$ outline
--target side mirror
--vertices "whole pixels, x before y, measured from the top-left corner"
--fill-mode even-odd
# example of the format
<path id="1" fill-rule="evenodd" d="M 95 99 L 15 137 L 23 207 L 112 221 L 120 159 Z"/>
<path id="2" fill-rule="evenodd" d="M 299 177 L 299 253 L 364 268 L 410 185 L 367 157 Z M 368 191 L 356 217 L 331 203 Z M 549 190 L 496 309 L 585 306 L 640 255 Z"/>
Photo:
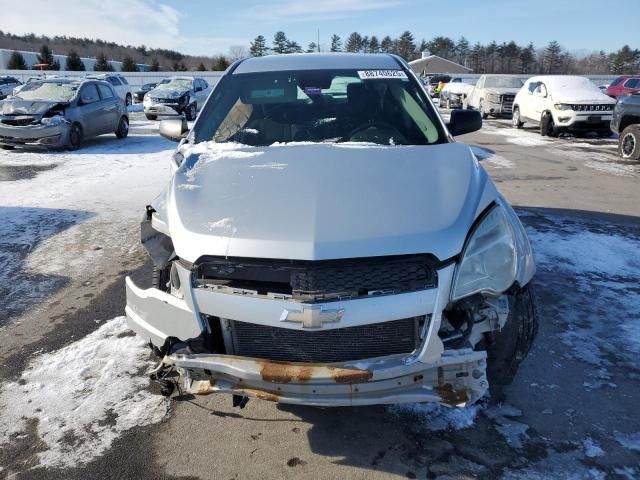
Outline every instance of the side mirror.
<path id="1" fill-rule="evenodd" d="M 451 111 L 450 120 L 447 127 L 452 136 L 457 136 L 473 132 L 482 129 L 482 118 L 480 112 L 473 110 L 455 109 Z"/>
<path id="2" fill-rule="evenodd" d="M 160 121 L 159 128 L 159 132 L 161 136 L 172 141 L 178 142 L 185 137 L 188 132 L 188 125 L 186 119 L 182 118 L 183 119 L 172 119 L 164 120 Z"/>
<path id="3" fill-rule="evenodd" d="M 196 86 L 194 90 L 195 92 L 199 92 L 203 90 L 203 88 L 199 86 Z"/>

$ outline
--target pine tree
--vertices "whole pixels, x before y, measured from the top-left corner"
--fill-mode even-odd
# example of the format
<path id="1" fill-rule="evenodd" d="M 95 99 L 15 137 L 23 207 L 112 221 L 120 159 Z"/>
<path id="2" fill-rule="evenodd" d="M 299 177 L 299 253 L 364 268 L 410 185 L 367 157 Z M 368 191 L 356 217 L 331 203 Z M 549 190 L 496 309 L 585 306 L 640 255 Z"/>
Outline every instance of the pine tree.
<path id="1" fill-rule="evenodd" d="M 136 72 L 138 71 L 138 67 L 137 65 L 131 57 L 127 56 L 123 59 L 121 70 L 124 72 Z"/>
<path id="2" fill-rule="evenodd" d="M 380 43 L 377 37 L 375 35 L 370 38 L 369 43 L 369 47 L 368 49 L 369 53 L 379 53 L 380 51 Z"/>
<path id="3" fill-rule="evenodd" d="M 41 46 L 40 52 L 37 57 L 38 61 L 37 63 L 42 64 L 47 64 L 46 70 L 59 70 L 60 66 L 59 62 L 55 59 L 52 52 L 46 44 Z"/>
<path id="4" fill-rule="evenodd" d="M 546 73 L 551 74 L 556 73 L 560 73 L 562 61 L 562 48 L 557 41 L 550 41 L 545 50 L 544 56 L 545 64 L 545 69 Z"/>
<path id="5" fill-rule="evenodd" d="M 342 51 L 342 44 L 341 37 L 335 34 L 333 34 L 331 38 L 331 44 L 330 51 L 333 52 L 338 52 Z"/>
<path id="6" fill-rule="evenodd" d="M 85 71 L 86 68 L 79 55 L 76 51 L 72 49 L 68 53 L 67 55 L 65 69 L 68 71 Z"/>
<path id="7" fill-rule="evenodd" d="M 197 68 L 197 70 L 202 72 L 205 71 L 206 71 L 206 69 L 205 65 L 201 62 L 200 62 Z"/>
<path id="8" fill-rule="evenodd" d="M 268 54 L 268 48 L 266 45 L 266 38 L 262 35 L 258 35 L 250 45 L 249 51 L 251 56 L 255 57 L 259 57 L 264 56 Z"/>
<path id="9" fill-rule="evenodd" d="M 228 68 L 229 64 L 229 62 L 227 58 L 221 55 L 215 58 L 212 64 L 212 70 L 215 71 L 224 71 Z"/>
<path id="10" fill-rule="evenodd" d="M 394 49 L 394 43 L 390 36 L 387 35 L 382 39 L 380 47 L 380 51 L 384 53 L 393 53 Z"/>
<path id="11" fill-rule="evenodd" d="M 277 54 L 282 54 L 287 53 L 287 47 L 289 43 L 285 33 L 279 30 L 274 36 L 272 51 Z"/>
<path id="12" fill-rule="evenodd" d="M 408 61 L 413 60 L 415 53 L 416 47 L 415 43 L 414 38 L 410 31 L 405 31 L 400 37 L 397 42 L 397 51 L 398 55 Z"/>
<path id="13" fill-rule="evenodd" d="M 94 66 L 94 71 L 104 72 L 113 71 L 113 69 L 111 65 L 108 61 L 106 56 L 104 52 L 100 52 L 96 58 L 96 62 Z"/>
<path id="14" fill-rule="evenodd" d="M 286 44 L 285 51 L 284 53 L 290 54 L 293 53 L 302 53 L 303 51 L 302 47 L 296 42 L 291 40 L 288 40 Z"/>
<path id="15" fill-rule="evenodd" d="M 153 58 L 150 67 L 150 71 L 152 72 L 156 72 L 160 71 L 160 65 L 157 59 L 155 58 Z"/>
<path id="16" fill-rule="evenodd" d="M 314 42 L 310 42 L 309 44 L 306 52 L 309 53 L 313 53 L 318 51 L 318 45 Z"/>
<path id="17" fill-rule="evenodd" d="M 13 51 L 10 57 L 7 67 L 11 70 L 25 70 L 28 68 L 24 58 L 22 54 L 17 51 Z"/>
<path id="18" fill-rule="evenodd" d="M 354 53 L 362 51 L 363 43 L 363 39 L 361 35 L 357 32 L 352 32 L 349 36 L 346 42 L 345 51 Z"/>

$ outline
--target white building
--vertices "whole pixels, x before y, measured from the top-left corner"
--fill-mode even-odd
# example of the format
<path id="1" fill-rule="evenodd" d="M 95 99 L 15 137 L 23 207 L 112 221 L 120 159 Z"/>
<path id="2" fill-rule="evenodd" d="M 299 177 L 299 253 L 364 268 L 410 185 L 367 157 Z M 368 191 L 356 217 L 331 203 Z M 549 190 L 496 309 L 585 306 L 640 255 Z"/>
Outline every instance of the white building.
<path id="1" fill-rule="evenodd" d="M 0 49 L 0 70 L 7 70 L 11 56 L 14 50 L 6 49 Z M 29 68 L 38 63 L 38 56 L 39 52 L 25 51 L 19 51 L 22 55 L 28 67 Z M 96 62 L 95 58 L 80 57 L 85 66 L 85 71 L 93 71 Z M 65 69 L 67 55 L 62 55 L 53 53 L 53 57 L 59 62 L 61 71 Z M 115 72 L 116 71 L 121 71 L 122 62 L 116 61 L 109 61 Z M 146 64 L 137 64 L 139 71 L 149 71 L 150 66 Z"/>

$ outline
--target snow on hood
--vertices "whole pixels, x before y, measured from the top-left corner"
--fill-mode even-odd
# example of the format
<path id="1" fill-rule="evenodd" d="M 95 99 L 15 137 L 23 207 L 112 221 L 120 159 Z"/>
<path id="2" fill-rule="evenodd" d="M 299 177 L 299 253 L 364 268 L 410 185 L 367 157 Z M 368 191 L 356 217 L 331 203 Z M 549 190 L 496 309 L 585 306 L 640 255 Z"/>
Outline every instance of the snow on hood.
<path id="1" fill-rule="evenodd" d="M 447 91 L 453 94 L 457 94 L 461 95 L 465 93 L 465 92 L 469 86 L 470 85 L 460 82 L 448 82 L 443 89 L 443 91 Z"/>
<path id="2" fill-rule="evenodd" d="M 178 98 L 186 92 L 190 91 L 190 88 L 186 87 L 181 87 L 174 85 L 169 86 L 166 84 L 162 84 L 149 91 L 149 94 L 157 98 Z"/>
<path id="3" fill-rule="evenodd" d="M 460 253 L 468 231 L 477 214 L 496 198 L 497 192 L 468 147 L 462 144 L 387 147 L 362 144 L 293 144 L 264 147 L 251 147 L 235 144 L 204 143 L 184 152 L 186 160 L 176 173 L 167 192 L 167 221 L 177 256 L 192 262 L 205 255 L 313 260 L 418 253 L 432 253 L 442 260 Z"/>
<path id="4" fill-rule="evenodd" d="M 43 115 L 46 113 L 52 108 L 58 105 L 68 105 L 68 103 L 55 102 L 42 100 L 33 100 L 11 99 L 0 102 L 0 114 L 5 115 Z"/>
<path id="5" fill-rule="evenodd" d="M 585 77 L 575 76 L 552 76 L 550 77 L 542 77 L 539 79 L 546 84 L 549 92 L 553 100 L 557 102 L 568 103 L 582 103 L 615 104 L 616 101 L 602 92 L 592 81 Z"/>

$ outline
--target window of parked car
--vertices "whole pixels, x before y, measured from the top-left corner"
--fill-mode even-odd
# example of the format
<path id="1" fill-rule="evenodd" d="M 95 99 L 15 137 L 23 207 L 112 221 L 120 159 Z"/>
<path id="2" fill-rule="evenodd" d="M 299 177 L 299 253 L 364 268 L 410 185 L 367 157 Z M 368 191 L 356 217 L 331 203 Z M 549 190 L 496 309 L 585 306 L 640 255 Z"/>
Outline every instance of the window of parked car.
<path id="1" fill-rule="evenodd" d="M 119 78 L 121 82 L 125 85 L 129 85 L 127 79 L 125 77 L 121 76 Z"/>
<path id="2" fill-rule="evenodd" d="M 521 79 L 514 77 L 487 77 L 485 81 L 484 88 L 520 88 L 523 86 L 523 82 Z"/>
<path id="3" fill-rule="evenodd" d="M 623 87 L 628 88 L 638 88 L 640 85 L 640 79 L 632 78 L 633 79 L 628 79 L 623 85 Z"/>
<path id="4" fill-rule="evenodd" d="M 535 90 L 536 90 L 539 84 L 539 82 L 530 82 L 527 87 L 529 94 L 533 94 Z"/>
<path id="5" fill-rule="evenodd" d="M 624 79 L 623 77 L 618 77 L 612 82 L 611 82 L 610 86 L 616 86 L 620 84 Z"/>
<path id="6" fill-rule="evenodd" d="M 120 81 L 117 77 L 107 77 L 106 80 L 110 83 L 115 86 L 119 86 L 122 85 Z"/>
<path id="7" fill-rule="evenodd" d="M 231 75 L 222 79 L 214 97 L 205 106 L 196 125 L 195 135 L 196 141 L 237 142 L 254 146 L 267 146 L 276 143 L 301 142 L 363 142 L 387 145 L 423 145 L 447 142 L 447 138 L 437 114 L 425 97 L 422 88 L 402 71 L 383 71 L 379 74 L 352 70 L 320 70 L 314 71 L 265 72 Z"/>
<path id="8" fill-rule="evenodd" d="M 97 84 L 100 95 L 102 99 L 106 99 L 115 97 L 115 94 L 113 90 L 110 86 L 102 84 Z"/>
<path id="9" fill-rule="evenodd" d="M 96 102 L 100 100 L 98 90 L 96 84 L 92 83 L 82 87 L 80 91 L 80 98 L 83 104 L 88 104 Z"/>

